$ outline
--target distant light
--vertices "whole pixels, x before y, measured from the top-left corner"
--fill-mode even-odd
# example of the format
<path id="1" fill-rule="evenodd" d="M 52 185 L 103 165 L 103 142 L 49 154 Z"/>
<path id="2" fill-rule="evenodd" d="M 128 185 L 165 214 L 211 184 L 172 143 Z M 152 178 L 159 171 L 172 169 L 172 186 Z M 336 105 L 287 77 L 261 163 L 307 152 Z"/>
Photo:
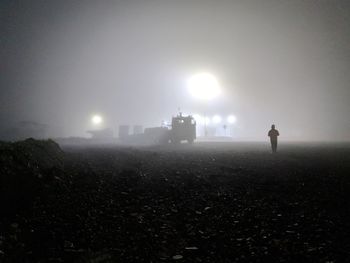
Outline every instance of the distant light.
<path id="1" fill-rule="evenodd" d="M 210 118 L 209 117 L 205 117 L 204 120 L 204 124 L 206 125 L 210 124 Z"/>
<path id="2" fill-rule="evenodd" d="M 215 124 L 219 124 L 222 120 L 221 116 L 217 115 L 215 115 L 212 120 L 213 120 L 214 125 Z"/>
<path id="3" fill-rule="evenodd" d="M 99 115 L 94 115 L 91 119 L 92 124 L 97 125 L 101 124 L 103 120 L 101 116 Z"/>
<path id="4" fill-rule="evenodd" d="M 166 127 L 170 125 L 170 122 L 165 120 L 162 120 L 161 125 L 162 127 Z"/>
<path id="5" fill-rule="evenodd" d="M 234 124 L 237 120 L 236 116 L 232 115 L 229 115 L 227 118 L 227 122 L 230 124 Z"/>
<path id="6" fill-rule="evenodd" d="M 207 100 L 205 101 L 211 100 L 218 96 L 220 92 L 219 84 L 215 76 L 209 73 L 200 73 L 191 77 L 188 82 L 188 88 L 191 95 L 196 98 L 202 100 Z"/>

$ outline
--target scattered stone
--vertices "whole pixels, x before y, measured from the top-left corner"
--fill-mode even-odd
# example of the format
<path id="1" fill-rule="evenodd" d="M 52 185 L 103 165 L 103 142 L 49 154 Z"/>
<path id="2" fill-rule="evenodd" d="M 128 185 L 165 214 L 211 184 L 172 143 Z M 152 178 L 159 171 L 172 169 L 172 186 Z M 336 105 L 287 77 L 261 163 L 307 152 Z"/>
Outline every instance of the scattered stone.
<path id="1" fill-rule="evenodd" d="M 172 257 L 174 260 L 178 260 L 183 259 L 183 256 L 181 255 L 175 255 Z"/>

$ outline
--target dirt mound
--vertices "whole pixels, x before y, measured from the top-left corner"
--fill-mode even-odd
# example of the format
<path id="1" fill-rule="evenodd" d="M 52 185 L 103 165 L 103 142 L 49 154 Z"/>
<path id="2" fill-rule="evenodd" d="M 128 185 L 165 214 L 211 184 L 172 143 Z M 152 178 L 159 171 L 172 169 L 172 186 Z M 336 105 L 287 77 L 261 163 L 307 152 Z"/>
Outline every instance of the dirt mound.
<path id="1" fill-rule="evenodd" d="M 259 144 L 233 145 L 208 144 L 178 145 L 172 148 L 155 146 L 142 148 L 118 147 L 66 147 L 64 154 L 54 142 L 29 140 L 18 143 L 0 145 L 1 177 L 5 173 L 7 194 L 13 193 L 13 197 L 3 196 L 10 208 L 17 207 L 13 212 L 0 218 L 0 262 L 258 262 L 350 262 L 350 194 L 350 181 L 348 176 L 350 169 L 350 146 L 332 147 L 290 145 L 273 156 Z"/>
<path id="2" fill-rule="evenodd" d="M 61 180 L 62 175 L 64 154 L 56 142 L 49 140 L 35 140 L 31 138 L 26 140 L 12 143 L 4 142 L 0 142 L 0 201 L 2 209 L 1 212 L 16 211 L 18 208 L 28 206 L 46 185 L 50 185 L 53 180 Z"/>

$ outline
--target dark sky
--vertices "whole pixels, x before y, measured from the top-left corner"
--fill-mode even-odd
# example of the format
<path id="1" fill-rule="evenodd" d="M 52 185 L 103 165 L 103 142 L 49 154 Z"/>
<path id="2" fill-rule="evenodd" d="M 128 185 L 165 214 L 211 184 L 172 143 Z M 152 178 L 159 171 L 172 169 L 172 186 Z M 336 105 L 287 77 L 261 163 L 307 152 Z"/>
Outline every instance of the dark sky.
<path id="1" fill-rule="evenodd" d="M 104 117 L 106 127 L 116 128 L 120 124 L 142 124 L 146 126 L 159 125 L 160 121 L 168 119 L 180 108 L 185 112 L 194 114 L 223 115 L 233 114 L 237 116 L 237 138 L 265 139 L 267 130 L 274 122 L 285 139 L 350 140 L 350 2 L 346 0 L 278 0 L 235 1 L 231 0 L 137 1 L 47 1 L 31 1 L 1 0 L 0 5 L 0 112 L 1 130 L 23 120 L 31 120 L 51 125 L 63 136 L 75 135 L 86 136 L 85 131 L 91 128 L 90 119 L 92 114 L 99 113 Z M 216 76 L 222 88 L 222 95 L 209 103 L 205 104 L 190 97 L 186 87 L 187 80 L 194 74 L 203 71 L 210 72 Z"/>

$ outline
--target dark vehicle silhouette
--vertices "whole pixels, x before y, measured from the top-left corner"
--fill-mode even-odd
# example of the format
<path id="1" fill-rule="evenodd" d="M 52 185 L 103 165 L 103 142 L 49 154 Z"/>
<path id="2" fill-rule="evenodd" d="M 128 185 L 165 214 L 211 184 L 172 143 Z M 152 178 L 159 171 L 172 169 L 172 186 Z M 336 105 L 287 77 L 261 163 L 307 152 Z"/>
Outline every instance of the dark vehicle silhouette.
<path id="1" fill-rule="evenodd" d="M 179 143 L 184 140 L 185 140 L 189 143 L 193 143 L 196 138 L 196 123 L 194 119 L 191 115 L 189 116 L 183 116 L 181 113 L 177 116 L 172 118 L 172 122 L 171 127 L 173 128 L 169 131 L 170 133 L 170 141 L 173 143 Z"/>
<path id="2" fill-rule="evenodd" d="M 196 138 L 196 122 L 192 116 L 183 116 L 181 112 L 180 114 L 175 117 L 172 117 L 171 125 L 167 126 L 146 128 L 143 133 L 124 136 L 120 137 L 121 141 L 125 143 L 146 144 L 169 144 L 167 143 L 178 144 L 182 142 L 182 141 L 186 141 L 191 144 L 193 143 Z"/>

